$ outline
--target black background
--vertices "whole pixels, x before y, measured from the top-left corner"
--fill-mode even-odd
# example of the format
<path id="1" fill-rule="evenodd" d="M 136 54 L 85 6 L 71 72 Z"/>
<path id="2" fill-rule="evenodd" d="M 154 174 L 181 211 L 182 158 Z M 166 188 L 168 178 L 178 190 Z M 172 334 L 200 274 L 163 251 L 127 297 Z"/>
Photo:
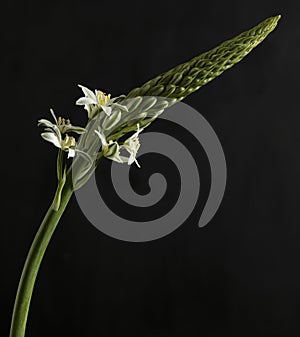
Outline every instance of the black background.
<path id="1" fill-rule="evenodd" d="M 300 57 L 299 12 L 300 6 L 297 1 L 193 1 L 105 2 L 95 1 L 28 1 L 2 3 L 2 12 L 7 20 L 2 31 L 2 122 L 1 130 L 2 150 L 1 181 L 2 185 L 1 258 L 0 296 L 1 300 L 0 336 L 7 336 L 17 284 L 27 251 L 55 190 L 55 149 L 40 139 L 37 120 L 48 115 L 50 106 L 79 125 L 85 122 L 85 112 L 73 103 L 81 94 L 76 84 L 80 83 L 119 95 L 172 67 L 255 25 L 270 15 L 283 14 L 278 29 L 261 45 L 239 64 L 185 100 L 208 120 L 221 140 L 228 164 L 228 183 L 222 205 L 211 223 L 202 230 L 198 229 L 195 216 L 186 224 L 165 238 L 152 242 L 137 244 L 118 241 L 103 234 L 87 222 L 73 198 L 47 251 L 39 274 L 31 306 L 27 331 L 27 337 L 80 336 L 232 336 L 298 336 L 300 332 L 299 322 L 300 280 L 299 266 L 300 248 L 300 235 L 298 209 L 299 173 L 299 107 L 298 65 Z"/>

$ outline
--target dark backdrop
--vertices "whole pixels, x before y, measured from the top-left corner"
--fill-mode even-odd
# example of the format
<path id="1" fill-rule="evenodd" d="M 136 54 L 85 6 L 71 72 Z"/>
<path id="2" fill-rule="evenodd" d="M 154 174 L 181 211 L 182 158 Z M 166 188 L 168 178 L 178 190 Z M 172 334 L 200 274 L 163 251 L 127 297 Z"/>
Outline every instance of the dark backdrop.
<path id="1" fill-rule="evenodd" d="M 2 154 L 1 177 L 2 182 L 1 261 L 0 295 L 1 303 L 0 336 L 7 336 L 15 294 L 22 266 L 31 242 L 55 190 L 55 149 L 42 141 L 36 123 L 39 118 L 48 116 L 49 107 L 72 117 L 73 123 L 83 123 L 86 115 L 73 103 L 81 94 L 76 84 L 81 83 L 108 91 L 115 95 L 123 93 L 177 64 L 184 61 L 253 26 L 267 17 L 281 13 L 282 17 L 278 29 L 243 61 L 185 101 L 203 114 L 214 128 L 222 143 L 228 166 L 228 182 L 224 199 L 219 211 L 209 225 L 200 231 L 194 218 L 167 237 L 153 242 L 138 244 L 119 241 L 106 236 L 92 226 L 84 217 L 73 198 L 49 247 L 39 274 L 28 321 L 27 337 L 80 336 L 221 336 L 279 336 L 290 337 L 299 335 L 300 275 L 299 271 L 300 239 L 298 210 L 299 170 L 299 154 L 298 67 L 300 55 L 299 42 L 299 3 L 295 1 L 163 1 L 55 1 L 13 1 L 2 5 L 2 12 L 7 20 L 2 31 L 2 121 Z"/>

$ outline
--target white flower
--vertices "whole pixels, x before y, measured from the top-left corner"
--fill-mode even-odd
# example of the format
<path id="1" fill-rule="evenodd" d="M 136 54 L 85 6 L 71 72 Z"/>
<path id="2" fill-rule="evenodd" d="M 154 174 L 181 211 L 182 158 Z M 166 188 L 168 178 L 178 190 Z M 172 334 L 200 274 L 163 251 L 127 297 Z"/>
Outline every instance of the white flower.
<path id="1" fill-rule="evenodd" d="M 50 142 L 59 148 L 68 153 L 68 157 L 75 157 L 75 152 L 76 142 L 74 137 L 68 135 L 66 132 L 70 132 L 83 133 L 86 131 L 85 129 L 80 127 L 74 126 L 70 123 L 70 120 L 66 120 L 60 117 L 57 119 L 52 109 L 49 109 L 55 121 L 55 124 L 46 119 L 42 119 L 38 121 L 38 126 L 42 126 L 45 127 L 45 132 L 41 134 L 42 138 Z M 66 136 L 63 138 L 63 134 Z"/>
<path id="2" fill-rule="evenodd" d="M 59 131 L 58 133 L 56 129 L 50 130 L 52 129 L 45 129 L 48 130 L 48 131 L 41 134 L 42 138 L 52 143 L 57 147 L 68 153 L 68 158 L 76 156 L 75 155 L 75 150 L 76 142 L 74 137 L 71 137 L 66 134 L 64 139 L 63 139 L 61 134 Z"/>
<path id="3" fill-rule="evenodd" d="M 138 150 L 140 146 L 139 138 L 138 137 L 139 133 L 144 129 L 139 129 L 139 124 L 137 124 L 137 131 L 130 137 L 120 146 L 116 141 L 109 140 L 111 141 L 107 142 L 106 137 L 100 129 L 95 131 L 95 132 L 101 140 L 102 148 L 103 155 L 109 159 L 121 163 L 125 163 L 127 162 L 130 166 L 134 161 L 140 169 L 140 166 L 136 158 Z M 130 157 L 127 157 L 120 155 L 121 150 L 125 150 L 129 153 Z"/>
<path id="4" fill-rule="evenodd" d="M 125 141 L 121 147 L 121 149 L 124 149 L 130 154 L 129 158 L 123 157 L 121 157 L 123 161 L 128 163 L 128 165 L 130 165 L 134 162 L 136 163 L 139 168 L 140 168 L 140 166 L 136 158 L 137 153 L 140 146 L 139 137 L 138 139 L 139 134 L 144 130 L 139 128 L 139 124 L 137 124 L 137 131 L 130 137 Z"/>
<path id="5" fill-rule="evenodd" d="M 42 126 L 46 128 L 50 128 L 52 129 L 56 127 L 58 128 L 61 134 L 63 134 L 69 132 L 74 132 L 78 134 L 86 133 L 86 129 L 85 129 L 81 127 L 72 125 L 69 119 L 67 119 L 60 117 L 57 118 L 52 108 L 50 111 L 55 122 L 55 124 L 50 121 L 46 119 L 40 119 L 38 122 L 38 126 Z"/>
<path id="6" fill-rule="evenodd" d="M 120 148 L 119 144 L 115 141 L 110 140 L 108 143 L 105 136 L 102 131 L 101 133 L 100 127 L 99 130 L 95 130 L 95 132 L 100 139 L 102 146 L 102 151 L 104 156 L 109 159 L 120 163 L 123 163 L 123 161 L 120 156 Z"/>
<path id="7" fill-rule="evenodd" d="M 83 105 L 86 110 L 87 110 L 89 119 L 93 118 L 95 114 L 101 107 L 103 111 L 104 111 L 106 115 L 110 116 L 111 113 L 114 106 L 117 107 L 122 110 L 127 111 L 128 111 L 127 107 L 117 103 L 114 103 L 115 100 L 121 96 L 113 98 L 112 99 L 110 94 L 107 95 L 103 92 L 99 90 L 95 90 L 95 93 L 89 89 L 81 85 L 78 85 L 82 90 L 85 96 L 78 99 L 76 102 L 77 105 Z"/>

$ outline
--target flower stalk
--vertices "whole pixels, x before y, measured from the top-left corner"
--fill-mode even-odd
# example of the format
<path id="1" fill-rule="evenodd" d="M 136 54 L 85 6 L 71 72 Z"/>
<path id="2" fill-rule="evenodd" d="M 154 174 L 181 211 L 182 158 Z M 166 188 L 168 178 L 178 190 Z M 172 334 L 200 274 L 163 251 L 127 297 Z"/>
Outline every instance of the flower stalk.
<path id="1" fill-rule="evenodd" d="M 19 284 L 15 303 L 11 326 L 10 337 L 24 337 L 25 333 L 26 325 L 30 303 L 36 279 L 43 257 L 54 232 L 61 217 L 73 193 L 71 172 L 69 172 L 66 178 L 66 181 L 61 192 L 60 204 L 58 209 L 56 211 L 51 204 L 46 214 L 34 239 L 27 257 L 25 263 Z"/>

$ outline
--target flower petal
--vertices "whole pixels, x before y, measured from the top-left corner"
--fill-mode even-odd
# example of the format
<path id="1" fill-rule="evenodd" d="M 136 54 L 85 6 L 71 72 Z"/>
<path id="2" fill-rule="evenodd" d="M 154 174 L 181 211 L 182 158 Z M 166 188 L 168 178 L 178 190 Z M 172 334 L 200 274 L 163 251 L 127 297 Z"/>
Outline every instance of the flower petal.
<path id="1" fill-rule="evenodd" d="M 97 101 L 91 98 L 87 97 L 82 97 L 80 98 L 76 101 L 76 105 L 84 105 L 97 104 Z"/>
<path id="2" fill-rule="evenodd" d="M 78 126 L 69 125 L 65 125 L 62 133 L 71 132 L 77 133 L 78 134 L 82 134 L 86 132 L 86 129 L 83 128 Z"/>
<path id="3" fill-rule="evenodd" d="M 134 160 L 136 164 L 138 167 L 138 168 L 142 168 L 141 167 L 136 158 L 134 159 L 136 160 Z"/>
<path id="4" fill-rule="evenodd" d="M 53 123 L 48 120 L 44 119 L 40 119 L 39 121 L 38 119 L 38 126 L 40 126 L 50 128 L 52 129 L 54 125 Z"/>
<path id="5" fill-rule="evenodd" d="M 112 108 L 104 105 L 101 105 L 101 107 L 106 114 L 106 115 L 110 116 Z"/>
<path id="6" fill-rule="evenodd" d="M 107 146 L 108 144 L 106 140 L 106 138 L 103 133 L 97 130 L 95 130 L 96 135 L 97 134 L 101 141 L 102 147 Z"/>
<path id="7" fill-rule="evenodd" d="M 67 158 L 70 158 L 75 156 L 75 149 L 71 148 L 68 149 L 68 154 Z"/>
<path id="8" fill-rule="evenodd" d="M 78 85 L 82 90 L 85 96 L 96 101 L 96 97 L 94 93 L 89 89 L 88 88 L 81 85 Z"/>
<path id="9" fill-rule="evenodd" d="M 131 154 L 128 160 L 128 165 L 131 165 L 135 160 L 135 158 L 133 154 Z"/>
<path id="10" fill-rule="evenodd" d="M 115 161 L 119 163 L 123 163 L 123 162 L 120 156 L 120 147 L 118 143 L 117 142 L 113 142 L 110 146 L 109 150 L 105 153 L 104 154 L 105 157 L 111 160 Z"/>
<path id="11" fill-rule="evenodd" d="M 57 119 L 55 114 L 53 110 L 54 109 L 50 109 L 50 112 L 56 124 L 57 124 Z"/>
<path id="12" fill-rule="evenodd" d="M 47 141 L 53 143 L 56 147 L 61 148 L 61 145 L 59 141 L 57 135 L 52 132 L 46 132 L 41 134 L 41 137 Z"/>

